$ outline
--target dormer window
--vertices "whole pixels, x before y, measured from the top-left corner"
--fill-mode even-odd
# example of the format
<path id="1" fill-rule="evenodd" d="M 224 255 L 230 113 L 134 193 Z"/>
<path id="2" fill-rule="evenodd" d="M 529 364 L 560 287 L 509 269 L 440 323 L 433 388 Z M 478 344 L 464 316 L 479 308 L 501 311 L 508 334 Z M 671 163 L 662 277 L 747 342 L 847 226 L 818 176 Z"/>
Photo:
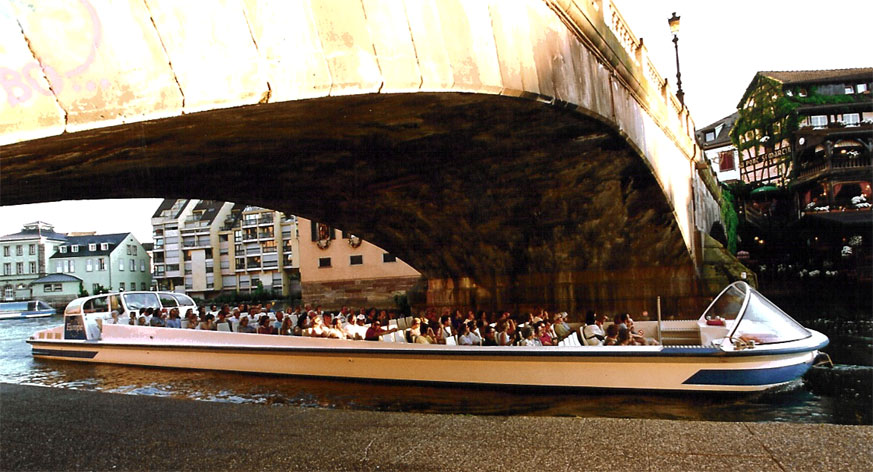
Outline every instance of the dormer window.
<path id="1" fill-rule="evenodd" d="M 714 141 L 715 139 L 716 134 L 714 130 L 712 131 L 707 131 L 705 134 L 705 141 L 708 142 Z"/>
<path id="2" fill-rule="evenodd" d="M 857 84 L 857 93 L 863 93 L 867 91 L 868 90 L 867 85 L 866 83 L 861 83 Z"/>
<path id="3" fill-rule="evenodd" d="M 846 86 L 845 87 L 845 94 L 854 94 L 855 92 L 854 88 L 852 85 L 848 85 Z"/>
<path id="4" fill-rule="evenodd" d="M 96 243 L 89 243 L 88 247 L 89 251 L 96 251 L 97 245 Z"/>
<path id="5" fill-rule="evenodd" d="M 71 246 L 71 250 L 73 253 L 77 253 L 79 249 L 79 245 L 73 245 Z"/>
<path id="6" fill-rule="evenodd" d="M 59 249 L 60 253 L 67 253 L 67 246 L 59 246 Z"/>
<path id="7" fill-rule="evenodd" d="M 100 244 L 100 249 L 103 251 L 105 251 L 109 249 L 109 244 L 104 242 Z"/>

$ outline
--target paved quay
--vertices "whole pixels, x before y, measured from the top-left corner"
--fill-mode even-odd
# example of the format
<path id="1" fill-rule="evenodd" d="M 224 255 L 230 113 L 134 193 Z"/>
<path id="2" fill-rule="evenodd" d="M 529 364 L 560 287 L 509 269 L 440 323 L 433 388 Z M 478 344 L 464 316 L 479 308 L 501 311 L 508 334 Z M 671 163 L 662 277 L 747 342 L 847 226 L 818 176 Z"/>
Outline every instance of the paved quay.
<path id="1" fill-rule="evenodd" d="M 873 471 L 873 427 L 814 424 L 688 422 L 667 420 L 497 416 L 491 417 L 336 410 L 250 404 L 213 403 L 183 399 L 137 396 L 7 384 L 0 384 L 0 470 L 484 470 L 539 470 L 562 471 L 589 470 L 628 471 Z"/>

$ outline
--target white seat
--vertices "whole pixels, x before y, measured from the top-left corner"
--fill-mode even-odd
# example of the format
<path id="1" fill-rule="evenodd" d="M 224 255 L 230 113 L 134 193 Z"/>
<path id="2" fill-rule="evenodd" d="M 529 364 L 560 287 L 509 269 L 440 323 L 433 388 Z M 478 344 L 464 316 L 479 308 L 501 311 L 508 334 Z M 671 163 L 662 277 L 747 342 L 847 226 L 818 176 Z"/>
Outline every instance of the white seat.
<path id="1" fill-rule="evenodd" d="M 398 327 L 397 322 L 397 320 L 389 320 L 388 323 L 388 329 L 396 328 Z"/>
<path id="2" fill-rule="evenodd" d="M 402 343 L 407 343 L 406 332 L 405 330 L 401 330 L 394 333 L 393 333 L 395 337 L 395 342 Z"/>
<path id="3" fill-rule="evenodd" d="M 298 319 L 298 315 L 294 314 L 292 314 L 291 316 L 290 314 L 290 319 L 292 327 L 296 327 L 297 325 Z"/>
<path id="4" fill-rule="evenodd" d="M 187 329 L 189 325 L 189 321 L 186 319 L 185 320 L 181 320 L 181 328 L 183 329 Z"/>
<path id="5" fill-rule="evenodd" d="M 411 327 L 413 322 L 414 317 L 412 316 L 407 316 L 405 319 L 407 326 L 407 327 Z"/>
<path id="6" fill-rule="evenodd" d="M 407 328 L 410 326 L 408 326 L 405 318 L 398 318 L 396 321 L 397 327 L 402 330 Z"/>
<path id="7" fill-rule="evenodd" d="M 448 336 L 445 338 L 446 344 L 446 345 L 450 345 L 454 346 L 457 345 L 457 344 L 456 340 L 454 336 Z"/>
<path id="8" fill-rule="evenodd" d="M 381 341 L 388 342 L 394 342 L 394 333 L 390 333 L 392 334 L 386 334 L 381 336 Z"/>
<path id="9" fill-rule="evenodd" d="M 216 325 L 217 331 L 227 332 L 231 332 L 230 324 L 226 323 L 220 323 Z"/>

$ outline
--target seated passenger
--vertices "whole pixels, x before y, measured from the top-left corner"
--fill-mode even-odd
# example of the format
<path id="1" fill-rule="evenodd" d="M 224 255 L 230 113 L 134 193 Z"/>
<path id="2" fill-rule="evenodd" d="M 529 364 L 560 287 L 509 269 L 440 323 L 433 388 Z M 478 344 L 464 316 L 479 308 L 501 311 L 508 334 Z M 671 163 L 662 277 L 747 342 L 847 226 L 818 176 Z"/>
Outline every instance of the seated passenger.
<path id="1" fill-rule="evenodd" d="M 227 319 L 225 310 L 220 310 L 217 315 L 217 320 L 215 320 L 214 326 L 216 330 L 219 330 L 219 325 L 226 325 L 226 331 L 233 331 L 232 327 L 232 323 Z"/>
<path id="2" fill-rule="evenodd" d="M 241 318 L 239 323 L 237 326 L 237 333 L 256 333 L 256 329 L 249 325 L 249 319 L 247 316 Z M 210 314 L 206 317 L 211 316 Z"/>
<path id="3" fill-rule="evenodd" d="M 390 330 L 386 330 L 382 328 L 381 322 L 379 319 L 375 319 L 371 324 L 370 328 L 366 332 L 365 336 L 365 340 L 370 341 L 379 341 L 382 335 L 389 334 L 397 331 L 397 327 Z"/>
<path id="4" fill-rule="evenodd" d="M 342 320 L 338 317 L 333 319 L 331 326 L 327 329 L 328 337 L 334 339 L 347 339 L 347 335 L 343 329 Z"/>
<path id="5" fill-rule="evenodd" d="M 169 318 L 165 321 L 165 326 L 169 328 L 181 328 L 181 321 L 179 316 L 179 312 L 178 308 L 172 308 L 169 313 Z"/>
<path id="6" fill-rule="evenodd" d="M 535 328 L 537 335 L 536 337 L 539 341 L 542 346 L 551 346 L 556 345 L 549 333 L 547 328 L 548 322 L 543 321 L 535 324 Z"/>
<path id="7" fill-rule="evenodd" d="M 294 328 L 291 322 L 291 318 L 289 315 L 288 317 L 284 317 L 282 323 L 279 327 L 278 334 L 284 336 L 288 335 L 292 335 Z"/>
<path id="8" fill-rule="evenodd" d="M 302 314 L 298 318 L 297 323 L 293 330 L 293 334 L 297 336 L 303 336 L 307 335 L 306 328 L 307 321 L 309 316 Z"/>
<path id="9" fill-rule="evenodd" d="M 420 318 L 414 318 L 410 330 L 411 342 L 415 343 L 428 344 L 434 344 L 436 341 L 433 336 L 433 332 L 429 327 L 424 335 L 421 332 L 421 328 L 422 326 Z"/>
<path id="10" fill-rule="evenodd" d="M 482 346 L 496 346 L 498 345 L 495 334 L 494 328 L 487 324 L 482 328 L 483 335 L 483 339 Z"/>
<path id="11" fill-rule="evenodd" d="M 603 346 L 612 346 L 617 345 L 617 339 L 619 332 L 619 326 L 615 324 L 611 324 L 613 325 L 608 326 L 605 332 L 606 336 L 603 342 Z"/>
<path id="12" fill-rule="evenodd" d="M 265 314 L 261 314 L 258 323 L 257 334 L 273 334 L 273 328 L 271 325 L 269 316 Z"/>
<path id="13" fill-rule="evenodd" d="M 617 340 L 616 341 L 616 345 L 622 346 L 637 345 L 632 339 L 630 330 L 620 325 L 619 324 Z"/>
<path id="14" fill-rule="evenodd" d="M 208 313 L 199 324 L 197 329 L 202 330 L 215 330 L 214 321 L 214 316 Z"/>
<path id="15" fill-rule="evenodd" d="M 457 343 L 459 345 L 467 345 L 472 346 L 474 343 L 474 336 L 471 331 L 468 323 L 465 322 L 460 324 L 458 328 Z"/>
<path id="16" fill-rule="evenodd" d="M 603 344 L 606 337 L 603 328 L 603 324 L 606 318 L 605 314 L 596 314 L 594 310 L 589 310 L 586 314 L 586 325 L 583 331 L 584 344 L 594 346 Z"/>
<path id="17" fill-rule="evenodd" d="M 156 327 L 165 327 L 166 325 L 164 319 L 164 314 L 160 311 L 155 311 L 150 320 L 149 321 L 149 326 Z"/>
<path id="18" fill-rule="evenodd" d="M 324 326 L 323 321 L 323 317 L 318 314 L 313 314 L 310 318 L 310 327 L 306 331 L 307 335 L 311 337 L 328 337 L 329 333 L 327 327 Z"/>
<path id="19" fill-rule="evenodd" d="M 564 339 L 573 333 L 572 329 L 566 322 L 567 312 L 560 312 L 555 315 L 553 329 L 555 334 L 559 341 Z"/>
<path id="20" fill-rule="evenodd" d="M 542 346 L 540 340 L 535 337 L 535 330 L 530 326 L 524 326 L 520 332 L 521 338 L 519 342 L 519 346 Z"/>

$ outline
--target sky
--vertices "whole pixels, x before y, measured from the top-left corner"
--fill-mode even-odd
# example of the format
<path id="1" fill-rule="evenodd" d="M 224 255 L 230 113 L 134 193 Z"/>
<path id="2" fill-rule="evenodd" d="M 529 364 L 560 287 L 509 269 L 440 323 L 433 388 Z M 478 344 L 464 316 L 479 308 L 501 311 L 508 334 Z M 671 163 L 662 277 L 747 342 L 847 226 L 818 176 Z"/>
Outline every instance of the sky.
<path id="1" fill-rule="evenodd" d="M 675 87 L 675 53 L 667 21 L 674 11 L 681 17 L 679 55 L 685 101 L 697 128 L 703 127 L 734 112 L 745 90 L 758 70 L 814 70 L 873 66 L 871 50 L 870 27 L 873 16 L 873 3 L 868 0 L 830 0 L 823 2 L 756 0 L 707 1 L 701 0 L 613 0 L 636 37 L 642 37 L 654 66 Z M 142 242 L 152 241 L 150 219 L 159 203 L 160 199 L 137 199 L 133 200 L 107 200 L 71 201 L 14 206 L 0 206 L 0 235 L 18 232 L 23 224 L 38 220 L 53 223 L 57 232 L 92 231 L 99 233 L 131 232 Z"/>

